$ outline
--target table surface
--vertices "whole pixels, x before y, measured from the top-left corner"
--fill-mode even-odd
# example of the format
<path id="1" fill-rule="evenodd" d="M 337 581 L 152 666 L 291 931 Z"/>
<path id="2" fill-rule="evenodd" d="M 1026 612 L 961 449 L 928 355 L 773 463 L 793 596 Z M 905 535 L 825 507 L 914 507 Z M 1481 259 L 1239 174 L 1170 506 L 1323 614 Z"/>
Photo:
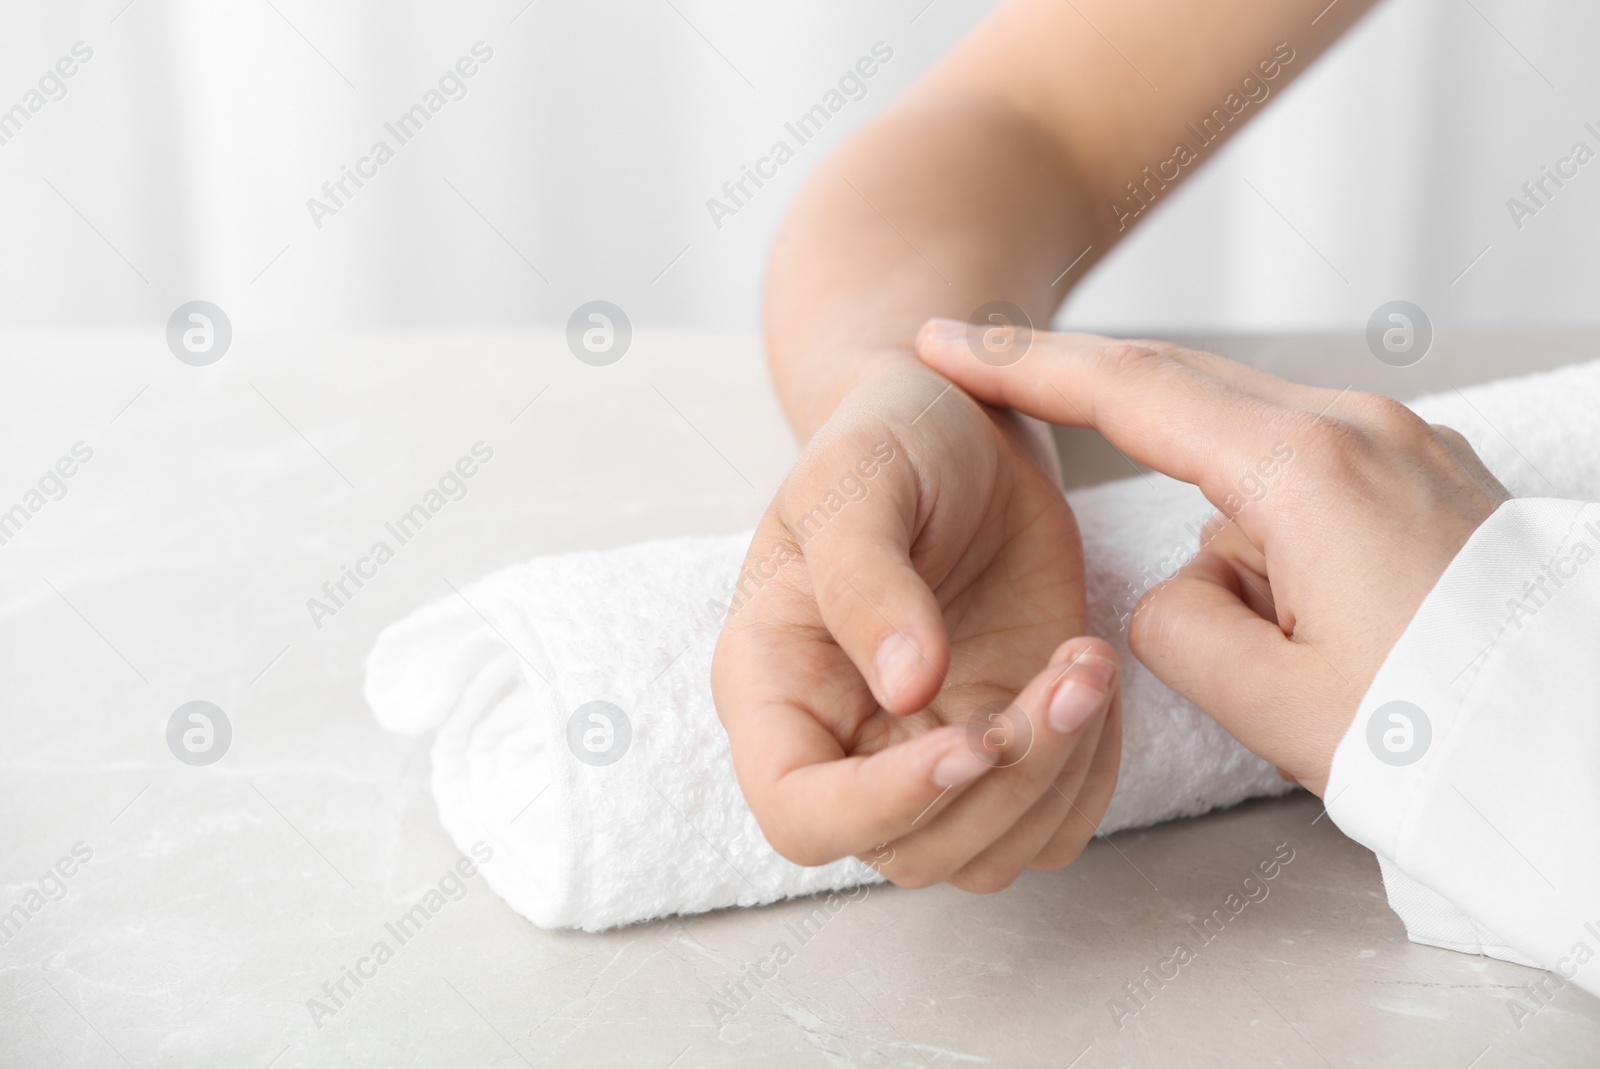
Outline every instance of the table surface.
<path id="1" fill-rule="evenodd" d="M 816 901 L 670 920 L 598 935 L 541 931 L 514 915 L 477 879 L 327 1019 L 307 1009 L 456 858 L 428 795 L 428 743 L 379 731 L 360 697 L 362 658 L 382 626 L 467 580 L 534 554 L 749 527 L 795 455 L 751 339 L 640 332 L 623 361 L 601 369 L 576 362 L 557 333 L 260 338 L 238 323 L 231 351 L 212 367 L 184 366 L 167 351 L 162 331 L 0 335 L 9 389 L 0 392 L 0 511 L 81 441 L 94 455 L 0 550 L 0 731 L 8 742 L 0 785 L 1 911 L 24 902 L 23 920 L 0 939 L 0 1063 L 8 1066 L 613 1065 L 661 1069 L 703 1066 L 1474 1066 L 1595 1064 L 1600 1043 L 1600 1002 L 1570 988 L 1532 1002 L 1533 969 L 1411 945 L 1387 908 L 1373 857 L 1341 835 L 1307 794 L 1099 840 L 1067 871 L 1029 874 L 999 896 L 876 888 L 800 940 L 793 925 Z M 1206 338 L 1209 346 L 1304 380 L 1406 396 L 1600 354 L 1600 335 L 1441 336 L 1423 364 L 1399 370 L 1378 365 L 1359 338 Z M 465 498 L 441 513 L 319 630 L 305 604 L 477 441 L 495 449 Z M 222 707 L 234 732 L 225 758 L 204 768 L 179 763 L 165 742 L 169 717 L 191 699 Z M 1221 907 L 1253 867 L 1283 848 L 1294 852 L 1269 890 L 1204 942 L 1192 925 Z M 717 1028 L 710 1001 L 782 941 L 793 958 Z M 1126 473 L 1126 462 L 1077 433 L 1062 436 L 1074 482 Z M 91 858 L 60 882 L 45 873 L 76 848 Z M 1180 943 L 1194 956 L 1156 980 Z"/>

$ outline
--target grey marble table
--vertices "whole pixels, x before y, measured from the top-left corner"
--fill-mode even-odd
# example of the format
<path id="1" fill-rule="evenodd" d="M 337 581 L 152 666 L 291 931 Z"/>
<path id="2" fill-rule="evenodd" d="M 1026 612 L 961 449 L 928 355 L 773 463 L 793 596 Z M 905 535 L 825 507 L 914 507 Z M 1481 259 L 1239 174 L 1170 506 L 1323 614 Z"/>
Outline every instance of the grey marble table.
<path id="1" fill-rule="evenodd" d="M 360 697 L 362 658 L 380 627 L 490 569 L 536 554 L 751 525 L 795 454 L 750 338 L 639 333 L 623 361 L 601 369 L 576 362 L 557 333 L 269 338 L 238 322 L 230 352 L 208 368 L 178 363 L 157 326 L 143 332 L 0 335 L 0 511 L 23 503 L 26 521 L 0 530 L 0 761 L 0 1066 L 619 1066 L 684 1069 L 703 1066 L 1442 1066 L 1579 1065 L 1600 1063 L 1600 1003 L 1570 988 L 1532 1001 L 1538 971 L 1411 945 L 1385 904 L 1375 863 L 1301 795 L 1098 841 L 1067 871 L 1028 875 L 999 896 L 878 888 L 817 921 L 815 900 L 666 921 L 599 935 L 540 931 L 513 914 L 476 878 L 402 944 L 386 928 L 459 863 L 429 796 L 427 743 L 379 731 Z M 1424 363 L 1401 371 L 1375 364 L 1358 337 L 1206 339 L 1212 347 L 1311 382 L 1382 389 L 1402 397 L 1600 353 L 1600 337 L 1441 337 Z M 494 449 L 460 501 L 452 502 L 329 617 L 306 606 L 476 442 Z M 178 761 L 166 734 L 175 710 L 192 700 L 214 703 L 232 726 L 224 757 L 206 766 Z M 1123 460 L 1076 432 L 1062 436 L 1075 482 L 1127 474 Z M 1260 899 L 1203 927 L 1261 861 L 1291 854 Z M 781 942 L 793 953 L 776 977 L 728 992 Z M 344 976 L 384 938 L 394 949 L 358 986 Z"/>

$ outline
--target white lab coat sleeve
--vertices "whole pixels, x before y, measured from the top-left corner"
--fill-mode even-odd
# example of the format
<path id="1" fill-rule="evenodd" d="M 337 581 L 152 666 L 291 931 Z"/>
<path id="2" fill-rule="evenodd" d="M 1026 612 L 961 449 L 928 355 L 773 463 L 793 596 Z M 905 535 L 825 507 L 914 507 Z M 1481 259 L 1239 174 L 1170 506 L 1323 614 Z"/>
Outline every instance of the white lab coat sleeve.
<path id="1" fill-rule="evenodd" d="M 1330 817 L 1345 832 L 1379 857 L 1389 901 L 1414 941 L 1536 965 L 1600 996 L 1600 504 L 1554 499 L 1520 499 L 1505 503 L 1479 528 L 1440 578 L 1380 668 L 1336 751 L 1325 796 Z"/>

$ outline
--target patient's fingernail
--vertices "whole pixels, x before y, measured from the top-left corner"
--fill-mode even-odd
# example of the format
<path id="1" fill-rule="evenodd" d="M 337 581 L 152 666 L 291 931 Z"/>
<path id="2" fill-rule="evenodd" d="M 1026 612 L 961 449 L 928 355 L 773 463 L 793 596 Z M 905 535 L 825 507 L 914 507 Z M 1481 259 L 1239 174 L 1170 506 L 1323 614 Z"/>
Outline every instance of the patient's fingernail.
<path id="1" fill-rule="evenodd" d="M 1062 734 L 1070 734 L 1082 729 L 1106 704 L 1117 668 L 1113 662 L 1094 655 L 1082 655 L 1064 668 L 1062 677 L 1057 681 L 1050 701 L 1048 713 L 1052 728 Z"/>
<path id="2" fill-rule="evenodd" d="M 933 783 L 942 789 L 952 788 L 970 782 L 983 774 L 991 766 L 969 750 L 963 748 L 949 753 L 938 762 L 933 771 Z"/>
<path id="3" fill-rule="evenodd" d="M 968 324 L 958 320 L 943 318 L 933 318 L 924 325 L 922 332 L 923 340 L 931 345 L 944 344 L 964 339 L 968 331 Z"/>
<path id="4" fill-rule="evenodd" d="M 894 632 L 881 643 L 876 655 L 875 664 L 883 698 L 894 712 L 893 703 L 899 699 L 904 686 L 910 682 L 922 658 L 917 645 L 907 636 L 900 632 Z"/>

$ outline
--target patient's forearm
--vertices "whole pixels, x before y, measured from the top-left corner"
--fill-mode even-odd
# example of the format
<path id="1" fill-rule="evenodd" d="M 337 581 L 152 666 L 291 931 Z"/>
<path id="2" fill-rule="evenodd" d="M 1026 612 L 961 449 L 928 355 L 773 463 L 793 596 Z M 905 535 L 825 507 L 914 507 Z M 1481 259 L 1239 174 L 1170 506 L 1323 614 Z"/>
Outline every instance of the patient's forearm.
<path id="1" fill-rule="evenodd" d="M 979 103 L 947 98 L 909 103 L 861 132 L 825 162 L 800 195 L 781 230 L 769 267 L 765 314 L 766 343 L 776 384 L 792 424 L 804 438 L 826 419 L 843 395 L 864 377 L 898 365 L 921 367 L 911 352 L 916 329 L 930 316 L 965 319 L 983 303 L 1001 298 L 1019 304 L 1040 326 L 1046 324 L 1069 284 L 1096 256 L 1086 255 L 1064 276 L 1064 269 L 1087 247 L 1109 245 L 1103 222 L 1083 202 L 1070 169 L 1028 119 Z"/>
<path id="2" fill-rule="evenodd" d="M 1015 302 L 1042 328 L 1078 278 L 1362 14 L 1376 0 L 1347 0 L 1325 7 L 1272 0 L 1008 0 L 881 117 L 835 152 L 810 180 L 785 221 L 769 266 L 765 314 L 766 342 L 777 388 L 797 432 L 807 437 L 857 382 L 887 367 L 909 365 L 913 333 L 931 315 L 965 319 L 991 299 Z"/>

